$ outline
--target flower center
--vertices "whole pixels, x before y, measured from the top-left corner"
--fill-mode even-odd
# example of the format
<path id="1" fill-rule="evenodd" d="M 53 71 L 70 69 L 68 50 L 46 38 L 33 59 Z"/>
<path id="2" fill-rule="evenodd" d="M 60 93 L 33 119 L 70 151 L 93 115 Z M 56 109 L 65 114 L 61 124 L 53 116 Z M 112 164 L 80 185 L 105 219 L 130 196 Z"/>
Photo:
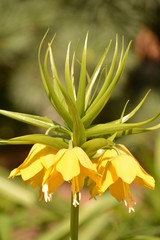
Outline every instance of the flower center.
<path id="1" fill-rule="evenodd" d="M 135 210 L 133 206 L 134 205 L 137 203 L 135 201 L 131 194 L 129 186 L 130 185 L 123 182 L 124 197 L 124 200 L 123 198 L 125 206 L 129 208 L 128 209 L 129 213 L 133 212 L 131 211 L 135 212 Z"/>
<path id="2" fill-rule="evenodd" d="M 42 187 L 42 191 L 44 194 L 44 198 L 45 202 L 50 202 L 52 199 L 52 194 L 50 194 L 52 193 L 48 194 L 48 183 L 46 182 Z"/>

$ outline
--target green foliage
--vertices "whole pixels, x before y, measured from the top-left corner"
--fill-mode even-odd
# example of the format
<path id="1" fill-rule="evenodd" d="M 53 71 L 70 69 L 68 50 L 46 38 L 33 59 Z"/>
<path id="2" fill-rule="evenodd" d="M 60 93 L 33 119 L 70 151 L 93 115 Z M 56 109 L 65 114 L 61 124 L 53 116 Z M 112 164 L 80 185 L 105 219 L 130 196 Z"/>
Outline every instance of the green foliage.
<path id="1" fill-rule="evenodd" d="M 9 140 L 0 140 L 1 145 L 7 143 L 15 144 L 19 143 L 26 144 L 26 143 L 31 144 L 36 142 L 48 144 L 58 149 L 59 137 L 66 138 L 66 145 L 68 140 L 72 140 L 74 146 L 82 146 L 86 141 L 96 137 L 97 138 L 109 138 L 113 136 L 112 143 L 115 137 L 116 138 L 131 134 L 142 133 L 160 128 L 159 124 L 153 126 L 153 127 L 146 128 L 141 128 L 154 121 L 159 117 L 159 113 L 156 115 L 144 121 L 136 123 L 126 123 L 139 109 L 145 100 L 149 92 L 144 97 L 136 107 L 128 114 L 124 116 L 128 101 L 126 104 L 118 120 L 113 121 L 102 124 L 92 125 L 93 120 L 100 114 L 110 98 L 114 89 L 119 81 L 125 67 L 126 62 L 131 42 L 129 44 L 125 52 L 124 51 L 124 37 L 122 40 L 122 46 L 117 68 L 115 70 L 115 66 L 117 62 L 118 48 L 118 35 L 116 38 L 115 48 L 111 65 L 107 75 L 107 71 L 101 86 L 96 95 L 94 89 L 93 90 L 94 85 L 99 85 L 99 80 L 100 79 L 103 71 L 102 66 L 111 44 L 109 44 L 106 51 L 93 72 L 92 76 L 86 84 L 87 72 L 87 65 L 86 61 L 88 33 L 86 37 L 82 54 L 82 59 L 77 93 L 76 88 L 72 75 L 74 76 L 74 68 L 69 63 L 69 55 L 70 43 L 67 52 L 65 67 L 65 81 L 67 88 L 66 90 L 58 75 L 54 60 L 51 46 L 54 40 L 55 36 L 54 36 L 49 44 L 45 54 L 43 64 L 41 62 L 41 53 L 43 44 L 48 32 L 48 30 L 41 42 L 38 53 L 38 61 L 43 85 L 49 100 L 52 105 L 64 121 L 64 128 L 60 123 L 56 124 L 51 119 L 44 117 L 26 114 L 22 114 L 8 111 L 0 110 L 0 114 L 38 127 L 47 128 L 46 134 L 50 134 L 50 132 L 54 132 L 55 140 L 48 136 L 33 135 L 17 138 L 19 139 L 13 138 Z M 48 74 L 50 69 L 52 73 L 52 77 Z M 50 61 L 50 65 L 48 68 L 48 57 Z M 89 151 L 93 152 L 91 144 Z M 75 51 L 74 51 L 72 60 L 74 59 Z M 91 98 L 92 92 L 95 98 Z M 64 146 L 61 142 L 59 146 Z M 51 139 L 52 145 L 48 139 Z M 101 140 L 96 139 L 101 143 Z M 64 133 L 67 136 L 63 136 Z M 103 143 L 100 145 L 104 146 Z"/>
<path id="2" fill-rule="evenodd" d="M 77 39 L 83 36 L 89 31 L 90 41 L 87 60 L 88 64 L 87 72 L 90 73 L 98 59 L 100 54 L 103 50 L 106 39 L 115 38 L 115 32 L 122 36 L 125 32 L 126 44 L 129 39 L 135 39 L 135 34 L 146 18 L 153 19 L 154 12 L 159 5 L 158 1 L 129 1 L 106 1 L 102 0 L 97 2 L 93 0 L 86 1 L 57 1 L 47 0 L 49 1 L 40 0 L 39 2 L 35 1 L 2 0 L 0 10 L 1 19 L 0 38 L 0 79 L 1 77 L 0 90 L 2 93 L 0 97 L 0 108 L 13 110 L 48 116 L 48 112 L 52 119 L 59 120 L 57 114 L 51 109 L 45 96 L 39 80 L 40 79 L 36 56 L 38 50 L 37 45 L 48 28 L 52 29 L 49 34 L 49 38 L 55 31 L 57 34 L 57 39 L 54 44 L 54 54 L 56 57 L 56 63 L 59 74 L 63 79 L 63 73 L 60 69 L 64 69 L 64 53 L 66 50 L 66 46 L 71 39 Z M 127 64 L 126 73 L 128 68 L 133 69 L 137 63 L 132 56 Z M 12 130 L 20 131 L 20 127 L 16 127 L 16 122 L 11 122 L 11 126 Z M 72 66 L 77 59 L 82 59 L 77 50 Z M 1 130 L 5 136 L 5 127 L 8 121 L 5 117 L 4 122 L 4 126 Z M 66 70 L 69 67 L 68 52 L 66 56 Z M 111 61 L 111 54 L 107 53 L 108 67 Z M 92 80 L 99 71 L 97 67 L 97 71 L 90 76 Z M 118 86 L 123 86 L 127 81 L 122 81 L 123 83 Z M 88 89 L 88 97 L 92 93 Z M 25 127 L 27 134 L 30 129 Z M 120 98 L 123 92 L 117 94 Z M 88 101 L 86 97 L 85 110 Z M 123 95 L 123 102 L 127 100 Z M 73 40 L 72 47 L 76 44 Z M 75 84 L 77 84 L 75 72 Z M 112 115 L 109 111 L 108 116 Z M 32 88 L 28 87 L 32 84 Z"/>

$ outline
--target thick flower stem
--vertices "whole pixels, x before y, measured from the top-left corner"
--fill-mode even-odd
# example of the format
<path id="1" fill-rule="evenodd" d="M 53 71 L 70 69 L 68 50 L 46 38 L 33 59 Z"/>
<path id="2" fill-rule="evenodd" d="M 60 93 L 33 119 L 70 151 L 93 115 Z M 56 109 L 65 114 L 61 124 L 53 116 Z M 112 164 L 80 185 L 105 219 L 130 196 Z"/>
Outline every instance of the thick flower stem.
<path id="1" fill-rule="evenodd" d="M 76 206 L 76 208 L 73 204 L 73 194 L 72 192 L 71 203 L 71 208 L 70 223 L 70 240 L 78 240 L 78 232 L 79 216 L 79 205 Z M 77 192 L 77 199 L 79 202 L 79 195 Z"/>

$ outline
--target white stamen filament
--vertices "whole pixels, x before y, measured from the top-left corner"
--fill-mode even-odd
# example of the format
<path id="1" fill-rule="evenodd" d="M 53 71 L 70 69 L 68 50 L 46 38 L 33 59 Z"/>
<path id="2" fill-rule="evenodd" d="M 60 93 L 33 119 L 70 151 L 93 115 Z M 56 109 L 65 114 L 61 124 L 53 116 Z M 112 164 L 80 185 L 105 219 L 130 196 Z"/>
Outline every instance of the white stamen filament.
<path id="1" fill-rule="evenodd" d="M 136 203 L 133 198 L 129 190 L 128 188 L 127 190 L 127 186 L 124 182 L 123 184 L 124 196 L 124 203 L 127 208 L 128 208 L 129 213 L 134 212 L 135 212 L 135 210 L 133 206 L 133 205 L 137 204 Z"/>
<path id="2" fill-rule="evenodd" d="M 78 206 L 81 198 L 81 195 L 79 191 L 79 186 L 78 177 L 74 177 L 72 180 L 72 188 L 71 186 L 73 197 L 73 206 L 76 207 Z"/>
<path id="3" fill-rule="evenodd" d="M 124 199 L 124 203 L 127 208 L 128 206 L 128 209 L 129 213 L 134 212 L 135 212 L 135 210 L 133 206 L 133 204 L 136 205 L 136 202 L 130 199 Z"/>
<path id="4" fill-rule="evenodd" d="M 48 185 L 49 184 L 45 183 L 42 188 L 42 192 L 44 193 L 44 198 L 45 202 L 50 202 L 52 199 L 52 194 L 50 194 L 52 193 L 48 194 Z"/>
<path id="5" fill-rule="evenodd" d="M 77 204 L 78 206 L 81 199 L 81 193 L 75 193 L 74 195 L 73 202 L 73 206 L 76 207 L 77 207 Z M 77 194 L 78 196 L 79 199 L 77 199 Z"/>

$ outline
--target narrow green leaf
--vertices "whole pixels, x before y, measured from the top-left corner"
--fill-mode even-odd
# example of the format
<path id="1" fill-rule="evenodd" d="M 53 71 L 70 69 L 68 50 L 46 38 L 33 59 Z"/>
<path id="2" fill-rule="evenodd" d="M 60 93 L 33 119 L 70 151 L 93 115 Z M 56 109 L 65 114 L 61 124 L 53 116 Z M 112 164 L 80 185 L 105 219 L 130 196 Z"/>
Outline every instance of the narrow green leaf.
<path id="1" fill-rule="evenodd" d="M 98 90 L 99 85 L 102 79 L 102 76 L 105 69 L 103 68 L 100 73 L 99 75 L 98 82 L 97 80 L 96 85 L 94 90 L 92 94 L 92 97 L 90 99 L 90 103 L 89 101 L 88 106 L 90 106 L 94 98 L 95 97 Z"/>
<path id="2" fill-rule="evenodd" d="M 49 29 L 48 29 L 43 38 L 40 44 L 38 52 L 38 60 L 40 72 L 43 85 L 48 97 L 49 97 L 49 90 L 47 85 L 46 82 L 43 72 L 42 66 L 41 63 L 41 51 L 43 43 L 49 31 Z M 53 40 L 55 38 L 55 34 L 54 36 Z M 53 102 L 52 104 L 54 104 Z"/>
<path id="3" fill-rule="evenodd" d="M 40 116 L 27 114 L 15 112 L 3 110 L 0 110 L 0 114 L 25 123 L 38 127 L 44 128 L 47 129 L 51 127 L 57 126 L 58 124 L 52 120 L 46 117 L 42 117 Z"/>
<path id="4" fill-rule="evenodd" d="M 124 123 L 128 121 L 131 117 L 135 115 L 135 114 L 140 108 L 143 104 L 151 90 L 149 90 L 143 98 L 135 108 L 128 114 L 124 116 L 123 115 L 122 113 L 122 115 L 123 117 L 122 116 L 121 122 Z M 118 120 L 115 120 L 109 123 L 116 124 L 120 122 L 120 119 L 116 119 Z"/>
<path id="5" fill-rule="evenodd" d="M 117 135 L 116 133 L 116 138 L 119 138 L 126 135 L 130 135 L 144 133 L 146 132 L 155 130 L 160 129 L 160 124 L 158 124 L 152 127 L 144 128 L 136 128 L 138 127 L 131 129 L 124 130 L 122 131 L 118 131 Z"/>
<path id="6" fill-rule="evenodd" d="M 113 90 L 117 84 L 123 72 L 125 65 L 129 50 L 131 42 L 130 42 L 124 56 L 120 67 L 118 67 L 117 71 L 114 78 L 109 86 L 97 101 L 97 97 L 96 99 L 93 103 L 96 101 L 96 104 L 93 104 L 91 106 L 87 111 L 85 116 L 83 118 L 83 122 L 85 127 L 89 126 L 92 122 L 94 120 L 104 107 L 108 101 L 111 95 Z"/>
<path id="7" fill-rule="evenodd" d="M 87 82 L 90 83 L 91 82 L 91 78 L 87 70 L 86 71 Z"/>
<path id="8" fill-rule="evenodd" d="M 43 75 L 45 80 L 45 82 L 48 88 L 49 92 L 49 98 L 51 102 L 55 108 L 56 110 L 63 119 L 65 123 L 69 126 L 70 129 L 72 129 L 72 121 L 68 111 L 66 109 L 60 100 L 55 92 L 51 83 L 50 78 L 48 73 L 47 64 L 47 60 L 49 52 L 50 44 L 48 48 L 49 49 L 47 49 L 44 61 L 44 71 L 45 75 L 45 77 L 43 73 Z"/>
<path id="9" fill-rule="evenodd" d="M 67 104 L 67 105 L 72 117 L 72 122 L 73 135 L 73 139 L 74 145 L 78 146 L 84 142 L 85 140 L 85 130 L 83 124 L 81 120 L 78 112 L 74 103 L 67 92 L 66 91 L 64 87 L 61 83 L 57 77 L 56 76 L 56 80 L 61 92 L 63 92 L 62 93 Z M 45 62 L 46 76 L 46 80 L 47 78 L 47 65 Z M 51 47 L 51 45 L 49 45 L 49 50 Z M 50 51 L 49 53 L 51 53 Z"/>
<path id="10" fill-rule="evenodd" d="M 65 140 L 61 138 L 48 136 L 49 135 L 39 134 L 30 134 L 32 135 L 27 135 L 14 138 L 12 138 L 8 140 L 0 139 L 0 145 L 14 145 L 32 144 L 39 143 L 47 145 L 52 147 L 56 150 L 58 150 L 62 148 L 68 148 L 67 140 Z"/>
<path id="11" fill-rule="evenodd" d="M 122 46 L 120 58 L 118 66 L 118 69 L 120 67 L 122 62 L 124 50 L 124 35 L 122 38 Z"/>
<path id="12" fill-rule="evenodd" d="M 108 87 L 111 82 L 115 67 L 118 51 L 118 35 L 116 35 L 116 41 L 114 53 L 112 61 L 109 72 L 107 75 L 103 85 L 98 94 L 96 98 L 89 108 L 88 111 L 91 111 L 96 105 L 99 101 L 106 91 Z M 111 42 L 110 43 L 111 45 Z M 110 48 L 110 45 L 109 46 Z"/>
<path id="13" fill-rule="evenodd" d="M 87 83 L 88 85 L 91 81 L 91 78 L 88 71 L 87 72 L 87 67 L 86 70 L 86 75 Z M 80 66 L 81 66 L 81 63 L 78 59 L 77 61 Z"/>
<path id="14" fill-rule="evenodd" d="M 44 62 L 45 68 L 45 75 L 44 77 L 43 69 L 41 63 L 41 49 L 44 41 L 48 32 L 47 30 L 47 32 L 43 38 L 40 44 L 39 50 L 38 53 L 38 61 L 41 75 L 42 81 L 48 97 L 52 105 L 53 105 L 57 112 L 58 112 L 65 122 L 70 128 L 71 130 L 72 126 L 72 122 L 69 114 L 66 110 L 61 103 L 61 102 L 56 95 L 53 88 L 52 84 L 51 84 L 47 68 L 47 61 L 48 53 L 49 49 L 47 49 Z M 53 42 L 55 36 L 54 36 L 51 42 Z"/>
<path id="15" fill-rule="evenodd" d="M 80 117 L 83 116 L 84 112 L 85 104 L 85 96 L 86 80 L 86 59 L 87 47 L 88 33 L 85 40 L 85 42 L 82 56 L 82 60 L 81 69 L 79 83 L 77 97 L 76 106 L 78 110 Z"/>
<path id="16" fill-rule="evenodd" d="M 72 81 L 70 70 L 69 58 L 70 52 L 70 44 L 72 43 L 69 43 L 66 56 L 65 67 L 65 77 L 67 89 L 68 93 L 74 103 L 75 101 L 75 93 L 74 84 L 73 86 L 74 82 L 75 81 Z"/>
<path id="17" fill-rule="evenodd" d="M 134 114 L 135 116 L 135 114 L 140 108 L 143 104 L 151 90 L 149 90 L 144 97 L 140 102 L 130 113 L 125 116 L 124 117 L 124 112 L 122 115 L 123 117 L 122 117 L 120 122 L 120 119 L 115 120 L 110 122 L 109 124 L 116 124 L 121 122 L 124 123 L 128 121 Z"/>
<path id="18" fill-rule="evenodd" d="M 58 82 L 60 82 L 57 71 L 54 60 L 51 46 L 53 41 L 52 41 L 48 44 L 48 48 L 50 61 L 51 70 L 53 79 L 53 84 L 54 92 L 57 96 L 61 104 L 64 108 L 65 109 L 67 109 L 67 105 L 65 101 L 64 97 L 59 86 Z M 46 55 L 46 59 L 45 64 L 47 70 L 47 64 L 48 52 Z"/>
<path id="19" fill-rule="evenodd" d="M 128 100 L 125 105 L 121 114 L 121 116 L 119 120 L 119 123 L 123 123 L 123 119 L 125 112 L 126 109 L 129 102 L 129 100 Z"/>
<path id="20" fill-rule="evenodd" d="M 136 107 L 128 114 L 122 118 L 122 121 L 123 123 L 127 121 L 134 115 L 135 115 L 135 114 L 140 108 L 143 104 L 151 90 L 149 90 L 144 97 Z"/>
<path id="21" fill-rule="evenodd" d="M 71 66 L 71 79 L 73 87 L 74 94 L 74 98 L 76 101 L 77 96 L 76 95 L 75 84 L 74 77 L 74 73 L 75 59 L 78 47 L 79 42 L 78 42 L 75 50 L 73 54 Z"/>
<path id="22" fill-rule="evenodd" d="M 92 91 L 94 85 L 97 80 L 97 78 L 101 69 L 102 66 L 109 50 L 112 41 L 110 41 L 107 48 L 106 49 L 100 60 L 97 65 L 92 75 L 89 83 L 86 90 L 85 106 L 85 110 L 86 109 L 90 100 L 90 98 Z"/>
<path id="23" fill-rule="evenodd" d="M 71 132 L 69 130 L 55 122 L 50 119 L 46 117 L 42 117 L 40 116 L 27 114 L 15 112 L 3 110 L 0 110 L 0 114 L 2 114 L 4 116 L 9 117 L 18 121 L 20 121 L 34 126 L 43 128 L 48 129 L 46 130 L 53 133 L 66 134 L 68 136 L 72 135 L 71 134 Z"/>
<path id="24" fill-rule="evenodd" d="M 70 97 L 67 93 L 63 86 L 58 82 L 60 88 L 64 96 L 66 102 L 71 113 L 73 126 L 73 142 L 75 146 L 79 146 L 80 145 L 84 142 L 85 142 L 86 138 L 85 133 L 85 129 L 81 119 L 75 105 Z"/>
<path id="25" fill-rule="evenodd" d="M 71 115 L 69 115 L 71 122 L 74 126 L 71 127 L 73 127 L 74 137 L 74 144 L 77 145 L 85 141 L 85 130 L 82 122 L 80 118 L 76 108 L 72 100 L 69 95 L 66 91 L 64 87 L 59 80 L 56 74 L 55 75 L 55 79 L 58 85 L 60 90 L 63 95 L 69 109 L 72 114 L 72 121 L 70 116 Z M 49 44 L 48 51 L 46 52 L 45 61 L 45 73 L 46 81 L 49 86 L 49 89 L 51 86 L 50 79 L 49 79 L 47 67 L 47 61 L 48 53 L 52 54 L 51 53 L 50 48 L 51 50 L 51 44 Z M 51 89 L 51 94 L 54 99 L 55 105 L 60 108 L 62 107 L 52 87 Z M 68 114 L 66 111 L 67 118 L 68 118 Z M 53 62 L 54 61 L 51 61 L 51 65 Z M 50 67 L 53 67 L 54 69 L 54 65 Z M 59 109 L 56 110 L 59 111 Z M 63 109 L 62 114 L 64 110 Z M 56 99 L 56 103 L 55 101 Z M 68 119 L 66 120 L 68 121 Z M 70 125 L 70 122 L 69 123 Z"/>
<path id="26" fill-rule="evenodd" d="M 141 122 L 137 123 L 116 123 L 118 124 L 111 123 L 99 124 L 95 126 L 91 127 L 86 130 L 86 134 L 87 138 L 93 137 L 97 137 L 104 136 L 110 134 L 112 134 L 119 131 L 132 130 L 134 128 L 140 127 L 148 124 L 152 122 L 157 118 L 159 117 L 160 113 L 151 118 L 146 120 L 146 121 Z"/>

